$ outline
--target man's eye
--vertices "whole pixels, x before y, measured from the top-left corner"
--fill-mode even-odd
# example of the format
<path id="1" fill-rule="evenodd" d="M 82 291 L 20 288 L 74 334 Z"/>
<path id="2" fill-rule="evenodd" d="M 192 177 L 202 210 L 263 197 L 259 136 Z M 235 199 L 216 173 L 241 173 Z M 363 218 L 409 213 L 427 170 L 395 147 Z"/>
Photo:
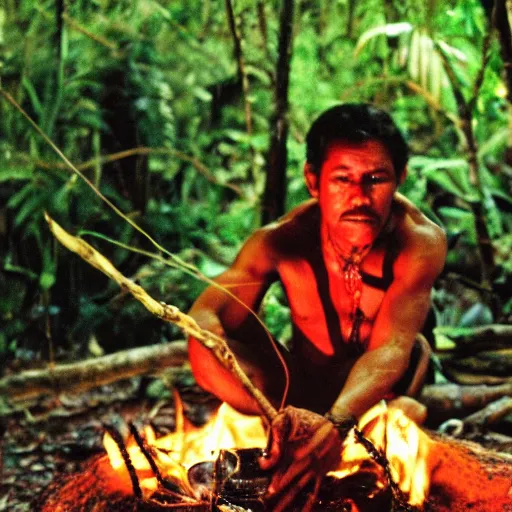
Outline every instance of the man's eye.
<path id="1" fill-rule="evenodd" d="M 348 183 L 350 181 L 348 176 L 336 176 L 335 179 L 338 182 L 344 183 Z"/>
<path id="2" fill-rule="evenodd" d="M 383 183 L 387 181 L 387 177 L 383 175 L 372 175 L 368 178 L 368 182 L 371 184 L 376 184 Z"/>

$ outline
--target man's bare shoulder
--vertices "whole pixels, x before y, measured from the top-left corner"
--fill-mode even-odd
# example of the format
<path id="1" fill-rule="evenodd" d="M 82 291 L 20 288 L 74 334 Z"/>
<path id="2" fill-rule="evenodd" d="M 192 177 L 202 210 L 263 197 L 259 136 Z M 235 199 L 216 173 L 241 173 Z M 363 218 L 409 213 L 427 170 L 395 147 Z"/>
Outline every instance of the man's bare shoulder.
<path id="1" fill-rule="evenodd" d="M 437 276 L 441 272 L 445 261 L 447 248 L 446 235 L 443 229 L 429 219 L 409 200 L 401 194 L 396 194 L 395 199 L 396 236 L 399 238 L 402 249 L 397 262 L 400 268 L 419 271 Z"/>
<path id="2" fill-rule="evenodd" d="M 278 257 L 284 258 L 289 257 L 300 256 L 306 248 L 310 247 L 311 243 L 318 238 L 319 230 L 319 213 L 318 204 L 316 199 L 312 199 L 302 203 L 273 223 L 263 228 L 267 233 L 267 241 L 273 249 Z"/>
<path id="3" fill-rule="evenodd" d="M 254 231 L 244 244 L 235 261 L 232 268 L 249 272 L 255 275 L 262 275 L 274 271 L 279 263 L 284 258 L 298 256 L 307 244 L 307 239 L 315 232 L 316 206 L 316 201 L 306 201 L 295 208 L 279 219 Z"/>

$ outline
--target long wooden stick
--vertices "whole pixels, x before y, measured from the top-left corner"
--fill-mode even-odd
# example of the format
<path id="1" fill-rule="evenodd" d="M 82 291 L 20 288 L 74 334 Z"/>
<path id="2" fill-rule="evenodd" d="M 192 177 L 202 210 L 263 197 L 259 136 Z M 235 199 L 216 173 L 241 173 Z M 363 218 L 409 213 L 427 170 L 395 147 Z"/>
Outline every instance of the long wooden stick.
<path id="1" fill-rule="evenodd" d="M 110 261 L 85 241 L 68 233 L 45 212 L 45 217 L 53 234 L 61 244 L 118 283 L 121 287 L 129 292 L 153 314 L 165 321 L 173 323 L 182 329 L 182 331 L 198 340 L 203 346 L 210 350 L 219 362 L 238 379 L 251 396 L 256 400 L 264 416 L 270 421 L 277 415 L 277 411 L 259 389 L 255 387 L 239 365 L 234 355 L 224 339 L 206 330 L 200 328 L 193 318 L 180 311 L 177 307 L 160 302 L 151 297 L 144 289 L 118 271 Z"/>

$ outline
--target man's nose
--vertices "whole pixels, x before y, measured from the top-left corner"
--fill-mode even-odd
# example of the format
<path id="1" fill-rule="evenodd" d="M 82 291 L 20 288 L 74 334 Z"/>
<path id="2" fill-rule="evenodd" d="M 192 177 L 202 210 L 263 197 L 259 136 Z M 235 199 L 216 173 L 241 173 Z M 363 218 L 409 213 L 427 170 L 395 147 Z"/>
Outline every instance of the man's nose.
<path id="1" fill-rule="evenodd" d="M 351 190 L 351 195 L 350 199 L 353 207 L 368 206 L 371 204 L 371 200 L 368 188 L 364 186 L 361 182 L 353 186 Z"/>

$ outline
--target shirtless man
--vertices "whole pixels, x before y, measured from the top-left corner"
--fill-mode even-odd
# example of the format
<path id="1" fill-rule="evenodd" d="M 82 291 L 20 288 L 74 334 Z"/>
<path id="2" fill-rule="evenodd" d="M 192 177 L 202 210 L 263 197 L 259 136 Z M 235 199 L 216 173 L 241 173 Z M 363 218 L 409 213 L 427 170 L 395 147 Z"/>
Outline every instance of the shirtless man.
<path id="1" fill-rule="evenodd" d="M 290 353 L 282 350 L 290 373 L 290 389 L 287 403 L 302 409 L 289 408 L 287 422 L 310 423 L 312 418 L 302 408 L 328 417 L 335 424 L 342 424 L 347 417 L 360 415 L 382 399 L 418 393 L 425 377 L 429 354 L 428 344 L 418 336 L 429 309 L 431 287 L 443 268 L 447 243 L 443 231 L 429 220 L 410 202 L 396 191 L 405 177 L 408 152 L 405 141 L 389 116 L 377 108 L 363 104 L 348 104 L 330 108 L 314 122 L 307 136 L 307 159 L 304 169 L 306 183 L 312 199 L 297 207 L 281 219 L 256 231 L 246 242 L 232 266 L 215 280 L 253 310 L 257 310 L 264 294 L 272 282 L 280 280 L 288 297 L 293 325 L 293 341 Z M 250 377 L 275 404 L 279 405 L 284 383 L 278 359 L 271 350 L 267 335 L 247 309 L 218 289 L 210 286 L 196 301 L 190 312 L 200 326 L 226 338 Z M 189 339 L 189 355 L 198 384 L 244 413 L 260 413 L 257 404 L 196 340 Z M 397 399 L 395 403 L 402 405 L 410 416 L 421 421 L 426 411 L 412 399 Z M 271 449 L 274 464 L 282 452 L 282 444 Z"/>

